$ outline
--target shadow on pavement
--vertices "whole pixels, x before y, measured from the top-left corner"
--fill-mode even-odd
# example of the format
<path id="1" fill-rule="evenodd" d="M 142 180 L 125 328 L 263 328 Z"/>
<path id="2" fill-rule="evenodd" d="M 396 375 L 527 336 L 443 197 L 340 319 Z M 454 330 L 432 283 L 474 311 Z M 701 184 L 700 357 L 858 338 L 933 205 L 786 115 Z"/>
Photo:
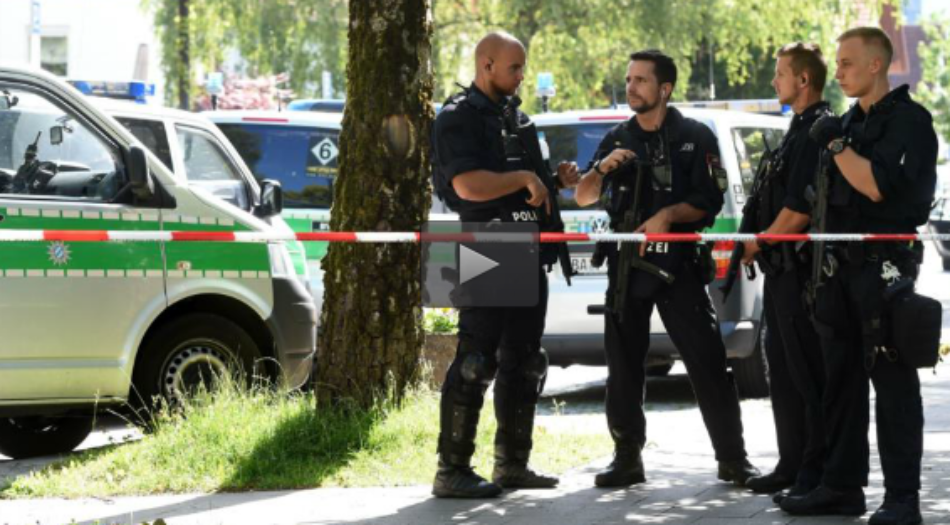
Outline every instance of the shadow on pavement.
<path id="1" fill-rule="evenodd" d="M 539 406 L 538 415 L 551 415 L 557 412 L 564 414 L 580 414 L 603 413 L 606 383 L 602 380 L 573 385 L 569 390 L 561 390 L 543 394 Z M 652 411 L 688 410 L 698 407 L 688 376 L 684 374 L 673 374 L 662 377 L 650 377 L 647 381 L 645 410 Z M 554 408 L 554 403 L 559 404 L 558 408 Z"/>

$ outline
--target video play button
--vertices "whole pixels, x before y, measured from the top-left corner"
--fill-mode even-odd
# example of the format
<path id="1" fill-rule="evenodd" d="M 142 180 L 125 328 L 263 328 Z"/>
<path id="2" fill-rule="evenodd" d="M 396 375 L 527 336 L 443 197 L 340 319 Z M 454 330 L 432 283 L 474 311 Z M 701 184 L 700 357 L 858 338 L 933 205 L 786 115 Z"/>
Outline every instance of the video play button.
<path id="1" fill-rule="evenodd" d="M 499 263 L 469 248 L 463 244 L 459 244 L 459 285 L 464 284 L 470 280 L 499 266 Z"/>
<path id="2" fill-rule="evenodd" d="M 433 308 L 502 307 L 529 307 L 537 305 L 544 277 L 539 259 L 538 226 L 533 223 L 508 223 L 492 222 L 482 223 L 450 221 L 430 221 L 423 225 L 421 237 L 421 278 L 423 286 L 422 294 L 424 305 Z"/>

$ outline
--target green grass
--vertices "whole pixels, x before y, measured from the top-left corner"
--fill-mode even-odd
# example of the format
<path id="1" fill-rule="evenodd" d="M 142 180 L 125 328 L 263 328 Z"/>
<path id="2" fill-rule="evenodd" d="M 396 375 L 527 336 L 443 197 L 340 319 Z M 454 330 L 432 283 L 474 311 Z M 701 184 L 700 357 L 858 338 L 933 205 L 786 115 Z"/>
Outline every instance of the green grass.
<path id="1" fill-rule="evenodd" d="M 267 490 L 324 487 L 397 486 L 431 483 L 436 463 L 435 448 L 438 432 L 438 394 L 427 390 L 413 391 L 400 406 L 388 401 L 369 411 L 339 408 L 315 410 L 313 394 L 277 392 L 265 389 L 243 389 L 230 384 L 213 394 L 199 394 L 179 411 L 162 410 L 155 418 L 154 430 L 138 441 L 80 453 L 7 483 L 0 491 L 0 498 L 117 496 L 168 493 Z M 536 430 L 533 465 L 556 474 L 609 454 L 613 447 L 607 434 L 548 432 L 540 425 Z M 492 446 L 495 423 L 490 401 L 482 414 L 475 465 L 479 472 L 490 475 Z"/>

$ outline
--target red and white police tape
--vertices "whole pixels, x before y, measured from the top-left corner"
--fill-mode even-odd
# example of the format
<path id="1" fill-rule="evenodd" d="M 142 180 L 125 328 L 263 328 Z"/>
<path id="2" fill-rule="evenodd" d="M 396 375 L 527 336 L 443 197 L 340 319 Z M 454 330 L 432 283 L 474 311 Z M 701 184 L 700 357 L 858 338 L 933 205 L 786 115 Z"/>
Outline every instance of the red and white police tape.
<path id="1" fill-rule="evenodd" d="M 294 233 L 192 231 L 117 231 L 95 230 L 15 230 L 0 230 L 0 242 L 47 241 L 82 242 L 259 242 L 286 241 L 315 241 L 357 243 L 484 242 L 539 242 L 544 243 L 567 242 L 645 242 L 752 241 L 758 239 L 781 242 L 835 241 L 854 242 L 913 241 L 950 241 L 950 234 L 928 233 L 905 234 L 757 234 L 723 233 L 671 233 L 655 234 L 633 233 L 553 233 L 543 232 L 536 236 L 529 233 L 487 232 L 316 232 Z"/>

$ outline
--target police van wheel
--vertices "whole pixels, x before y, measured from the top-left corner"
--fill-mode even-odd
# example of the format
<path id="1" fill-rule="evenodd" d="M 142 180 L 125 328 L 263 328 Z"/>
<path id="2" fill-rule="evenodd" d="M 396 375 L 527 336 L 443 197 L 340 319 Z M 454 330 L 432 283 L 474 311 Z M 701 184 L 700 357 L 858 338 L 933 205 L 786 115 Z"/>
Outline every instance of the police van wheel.
<path id="1" fill-rule="evenodd" d="M 732 369 L 740 397 L 745 399 L 769 397 L 768 365 L 764 350 L 765 335 L 767 328 L 762 321 L 755 341 L 753 353 L 744 359 L 732 359 Z"/>
<path id="2" fill-rule="evenodd" d="M 87 415 L 77 416 L 43 417 L 39 416 L 7 418 L 0 418 L 0 454 L 16 459 L 22 459 L 70 452 L 83 442 L 93 429 L 93 418 Z"/>
<path id="3" fill-rule="evenodd" d="M 158 398 L 174 404 L 201 388 L 211 389 L 217 380 L 228 375 L 243 382 L 250 380 L 254 376 L 255 366 L 263 367 L 260 351 L 252 337 L 242 328 L 228 319 L 212 314 L 192 314 L 174 320 L 159 329 L 144 345 L 133 373 L 133 383 L 135 390 L 130 395 L 133 404 L 141 407 L 154 408 Z"/>

